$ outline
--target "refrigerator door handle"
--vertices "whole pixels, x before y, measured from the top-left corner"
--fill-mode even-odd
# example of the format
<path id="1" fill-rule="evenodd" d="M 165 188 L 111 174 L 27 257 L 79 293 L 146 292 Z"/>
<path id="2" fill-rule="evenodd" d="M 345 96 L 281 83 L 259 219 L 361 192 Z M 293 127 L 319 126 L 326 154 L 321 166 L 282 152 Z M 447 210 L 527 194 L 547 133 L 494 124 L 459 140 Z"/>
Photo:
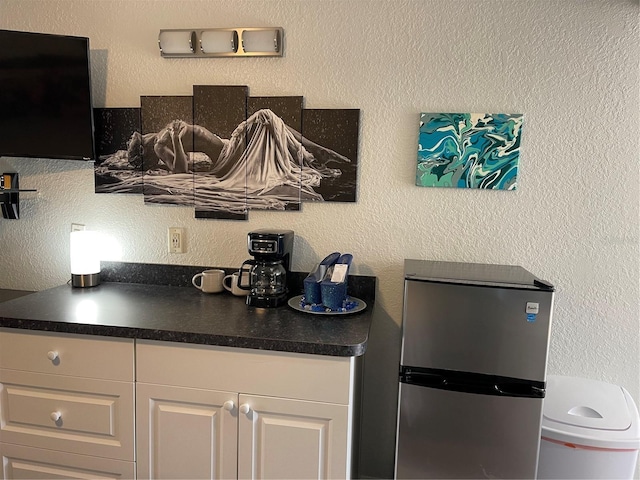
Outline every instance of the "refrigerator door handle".
<path id="1" fill-rule="evenodd" d="M 508 396 L 517 397 L 540 398 L 544 398 L 546 392 L 544 388 L 537 387 L 537 386 L 519 382 L 515 382 L 511 383 L 500 383 L 495 385 L 495 389 L 499 394 Z"/>
<path id="2" fill-rule="evenodd" d="M 446 376 L 437 373 L 423 372 L 417 372 L 410 369 L 412 368 L 403 367 L 400 373 L 400 382 L 407 383 L 425 387 L 430 387 L 441 388 L 445 386 L 447 382 Z"/>
<path id="3" fill-rule="evenodd" d="M 409 366 L 401 366 L 399 380 L 403 383 L 424 387 L 468 393 L 512 397 L 535 398 L 544 398 L 546 391 L 544 382 L 481 374 L 433 369 Z"/>

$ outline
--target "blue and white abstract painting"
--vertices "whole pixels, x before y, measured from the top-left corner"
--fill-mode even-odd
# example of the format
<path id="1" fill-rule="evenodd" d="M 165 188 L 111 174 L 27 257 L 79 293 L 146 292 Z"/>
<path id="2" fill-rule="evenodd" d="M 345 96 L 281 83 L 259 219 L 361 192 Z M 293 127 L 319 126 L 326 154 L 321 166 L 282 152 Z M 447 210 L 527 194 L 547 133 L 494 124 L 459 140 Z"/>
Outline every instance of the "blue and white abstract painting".
<path id="1" fill-rule="evenodd" d="M 523 114 L 455 113 L 421 113 L 417 164 L 416 185 L 422 186 L 483 189 L 516 190 Z"/>

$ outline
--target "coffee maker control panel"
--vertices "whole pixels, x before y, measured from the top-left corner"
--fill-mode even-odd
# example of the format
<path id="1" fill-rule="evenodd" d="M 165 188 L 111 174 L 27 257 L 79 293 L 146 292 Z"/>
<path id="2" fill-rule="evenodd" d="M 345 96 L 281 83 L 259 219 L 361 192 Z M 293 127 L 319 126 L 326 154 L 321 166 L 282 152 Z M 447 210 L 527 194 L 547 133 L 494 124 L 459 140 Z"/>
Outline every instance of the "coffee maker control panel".
<path id="1" fill-rule="evenodd" d="M 248 250 L 251 255 L 255 256 L 257 260 L 266 261 L 284 260 L 284 267 L 288 272 L 290 263 L 290 256 L 292 252 L 294 232 L 290 230 L 268 230 L 265 229 L 249 232 L 248 237 Z"/>
<path id="2" fill-rule="evenodd" d="M 277 241 L 271 240 L 251 240 L 249 251 L 249 253 L 254 254 L 256 253 L 261 254 L 273 254 L 278 253 L 278 245 Z"/>

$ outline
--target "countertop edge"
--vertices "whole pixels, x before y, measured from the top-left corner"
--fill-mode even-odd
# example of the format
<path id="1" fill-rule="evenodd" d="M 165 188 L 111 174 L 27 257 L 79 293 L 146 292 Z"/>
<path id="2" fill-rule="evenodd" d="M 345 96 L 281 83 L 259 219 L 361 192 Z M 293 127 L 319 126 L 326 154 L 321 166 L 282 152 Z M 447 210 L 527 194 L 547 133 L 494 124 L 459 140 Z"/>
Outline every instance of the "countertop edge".
<path id="1" fill-rule="evenodd" d="M 236 348 L 306 354 L 341 357 L 357 357 L 365 354 L 368 341 L 352 345 L 341 345 L 322 343 L 316 343 L 294 342 L 278 340 L 273 341 L 240 336 L 236 337 L 221 335 L 181 332 L 89 324 L 75 324 L 45 320 L 32 320 L 4 317 L 0 317 L 0 328 L 15 329 L 56 333 L 63 333 L 121 338 L 128 338 L 136 340 L 147 340 Z"/>

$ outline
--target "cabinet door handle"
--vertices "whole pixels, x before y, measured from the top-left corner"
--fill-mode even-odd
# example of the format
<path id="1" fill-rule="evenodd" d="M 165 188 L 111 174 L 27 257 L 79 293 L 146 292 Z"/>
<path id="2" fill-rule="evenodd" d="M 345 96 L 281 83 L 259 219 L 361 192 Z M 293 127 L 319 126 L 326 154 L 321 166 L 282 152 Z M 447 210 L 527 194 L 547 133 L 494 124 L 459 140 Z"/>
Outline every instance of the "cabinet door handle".
<path id="1" fill-rule="evenodd" d="M 229 400 L 225 402 L 224 401 L 223 408 L 228 411 L 232 411 L 234 409 L 235 405 L 233 401 Z"/>
<path id="2" fill-rule="evenodd" d="M 60 420 L 61 418 L 61 412 L 57 411 L 55 411 L 50 413 L 50 417 L 52 421 L 56 422 Z"/>
<path id="3" fill-rule="evenodd" d="M 59 357 L 59 353 L 56 351 L 49 351 L 47 354 L 48 359 L 52 361 L 54 361 L 58 359 Z"/>
<path id="4" fill-rule="evenodd" d="M 241 414 L 245 414 L 245 415 L 251 412 L 251 407 L 250 405 L 245 403 L 240 406 L 239 411 Z"/>

